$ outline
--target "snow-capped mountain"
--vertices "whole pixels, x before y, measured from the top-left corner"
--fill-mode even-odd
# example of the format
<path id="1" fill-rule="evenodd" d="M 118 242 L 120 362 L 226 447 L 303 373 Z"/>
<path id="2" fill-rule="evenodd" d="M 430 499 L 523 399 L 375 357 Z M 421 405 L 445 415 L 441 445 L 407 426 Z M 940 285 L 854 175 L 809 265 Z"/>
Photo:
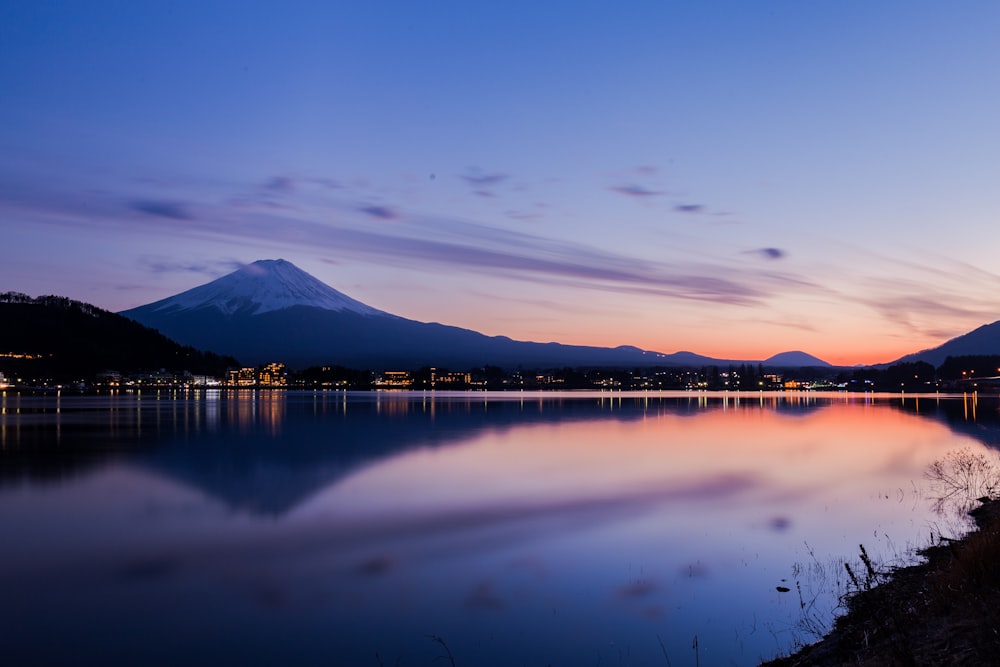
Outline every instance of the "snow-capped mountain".
<path id="1" fill-rule="evenodd" d="M 507 366 L 530 365 L 650 365 L 656 355 L 633 348 L 604 348 L 521 342 L 446 325 L 408 320 L 371 307 L 342 294 L 284 260 L 260 260 L 209 283 L 168 298 L 120 313 L 185 344 L 207 350 L 222 350 L 251 365 L 279 360 L 293 367 L 334 364 L 366 368 L 440 366 L 467 368 L 490 364 Z"/>
<path id="2" fill-rule="evenodd" d="M 297 306 L 305 306 L 340 312 L 346 311 L 364 315 L 389 315 L 349 297 L 327 285 L 284 259 L 256 261 L 214 281 L 142 307 L 153 312 L 161 313 L 208 308 L 215 309 L 225 315 L 243 314 L 256 315 Z"/>
<path id="3" fill-rule="evenodd" d="M 723 365 L 731 362 L 683 352 L 667 355 L 627 346 L 609 348 L 516 341 L 503 336 L 487 336 L 467 329 L 406 319 L 371 307 L 342 294 L 284 260 L 260 260 L 209 283 L 168 298 L 120 313 L 189 346 L 232 356 L 249 365 L 279 360 L 294 368 L 333 364 L 359 368 L 418 368 L 427 365 L 461 370 L 488 365 L 531 368 L 568 366 L 621 367 Z"/>

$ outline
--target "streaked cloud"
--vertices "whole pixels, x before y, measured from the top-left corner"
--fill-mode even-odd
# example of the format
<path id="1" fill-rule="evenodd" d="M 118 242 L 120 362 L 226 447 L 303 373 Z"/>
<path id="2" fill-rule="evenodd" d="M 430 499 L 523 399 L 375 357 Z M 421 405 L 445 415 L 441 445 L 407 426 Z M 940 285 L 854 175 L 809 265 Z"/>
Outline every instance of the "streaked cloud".
<path id="1" fill-rule="evenodd" d="M 334 190 L 341 188 L 341 184 L 335 179 L 324 177 L 310 178 L 310 182 L 327 189 Z"/>
<path id="2" fill-rule="evenodd" d="M 270 192 L 287 193 L 292 193 L 295 189 L 295 180 L 287 176 L 275 176 L 270 179 L 263 185 L 263 189 Z"/>
<path id="3" fill-rule="evenodd" d="M 245 263 L 232 259 L 207 262 L 194 262 L 178 261 L 162 257 L 144 256 L 139 259 L 138 264 L 147 271 L 155 274 L 188 273 L 202 274 L 207 276 L 218 277 L 225 274 L 243 267 Z"/>
<path id="4" fill-rule="evenodd" d="M 655 261 L 577 243 L 481 223 L 439 217 L 406 215 L 407 225 L 359 227 L 354 211 L 385 222 L 404 218 L 398 207 L 382 204 L 353 204 L 333 202 L 322 208 L 281 210 L 270 207 L 200 203 L 198 218 L 188 215 L 185 207 L 166 200 L 140 200 L 143 218 L 82 216 L 63 204 L 55 204 L 59 215 L 48 214 L 52 201 L 40 196 L 31 202 L 39 218 L 59 225 L 90 226 L 97 234 L 120 229 L 125 221 L 131 233 L 183 234 L 189 240 L 227 241 L 237 245 L 264 249 L 278 242 L 290 253 L 297 247 L 311 254 L 328 247 L 352 257 L 414 267 L 459 270 L 527 282 L 537 286 L 547 284 L 610 292 L 742 306 L 758 306 L 786 292 L 818 292 L 823 289 L 803 275 L 760 271 L 721 260 L 717 262 L 666 258 Z M 156 222 L 165 219 L 185 219 L 183 231 Z M 183 264 L 160 262 L 161 270 L 179 270 Z M 186 269 L 211 271 L 210 267 L 191 266 Z M 141 219 L 148 226 L 144 231 L 135 225 Z M 95 205 L 100 209 L 101 197 L 94 198 Z"/>
<path id="5" fill-rule="evenodd" d="M 471 167 L 461 177 L 465 182 L 474 188 L 479 189 L 489 188 L 499 184 L 508 179 L 508 174 L 500 172 L 486 172 L 476 167 Z"/>
<path id="6" fill-rule="evenodd" d="M 461 221 L 414 219 L 405 227 L 369 228 L 361 229 L 287 217 L 258 214 L 233 221 L 237 228 L 230 233 L 244 240 L 272 238 L 274 228 L 281 228 L 287 237 L 307 239 L 310 251 L 327 245 L 352 256 L 391 262 L 395 265 L 426 266 L 443 266 L 540 284 L 570 285 L 590 289 L 737 305 L 757 305 L 783 291 L 820 289 L 806 278 L 792 274 L 759 273 L 726 265 L 655 262 L 535 235 Z"/>
<path id="7" fill-rule="evenodd" d="M 942 319 L 986 322 L 990 320 L 984 318 L 996 319 L 995 309 L 991 311 L 987 305 L 981 309 L 962 305 L 963 299 L 957 295 L 929 292 L 926 285 L 923 289 L 905 294 L 872 293 L 860 300 L 877 311 L 886 319 L 903 328 L 922 335 L 933 337 L 943 333 L 938 322 Z M 954 335 L 962 332 L 950 332 Z"/>
<path id="8" fill-rule="evenodd" d="M 494 187 L 508 180 L 509 175 L 501 172 L 488 172 L 477 167 L 470 167 L 461 177 L 464 182 L 472 189 L 473 194 L 486 198 L 495 198 L 497 194 Z"/>
<path id="9" fill-rule="evenodd" d="M 666 194 L 662 191 L 650 189 L 644 186 L 636 184 L 626 184 L 609 187 L 610 190 L 629 197 L 640 198 L 645 198 L 659 196 Z"/>
<path id="10" fill-rule="evenodd" d="M 358 208 L 359 211 L 366 214 L 371 217 L 388 221 L 400 219 L 401 216 L 394 210 L 388 207 L 380 205 L 365 205 Z"/>
<path id="11" fill-rule="evenodd" d="M 786 256 L 786 252 L 780 248 L 772 247 L 765 247 L 761 248 L 758 248 L 748 252 L 755 254 L 765 259 L 772 260 L 776 260 L 784 258 Z"/>
<path id="12" fill-rule="evenodd" d="M 178 220 L 190 220 L 194 217 L 185 207 L 184 205 L 176 202 L 151 200 L 137 200 L 129 203 L 129 207 L 142 213 L 152 216 Z"/>
<path id="13" fill-rule="evenodd" d="M 531 221 L 536 220 L 542 217 L 540 213 L 517 210 L 509 210 L 504 214 L 509 218 L 521 221 Z"/>
<path id="14" fill-rule="evenodd" d="M 837 247 L 839 253 L 850 253 L 857 267 L 852 272 L 854 289 L 844 293 L 841 298 L 866 305 L 874 310 L 898 332 L 897 336 L 921 336 L 932 341 L 953 337 L 979 325 L 997 320 L 998 316 L 996 293 L 1000 288 L 1000 275 L 960 260 L 932 253 L 909 258 L 896 256 L 884 249 L 848 243 Z"/>
<path id="15" fill-rule="evenodd" d="M 674 206 L 674 210 L 681 213 L 696 214 L 704 212 L 705 208 L 704 205 L 698 204 L 678 204 Z"/>

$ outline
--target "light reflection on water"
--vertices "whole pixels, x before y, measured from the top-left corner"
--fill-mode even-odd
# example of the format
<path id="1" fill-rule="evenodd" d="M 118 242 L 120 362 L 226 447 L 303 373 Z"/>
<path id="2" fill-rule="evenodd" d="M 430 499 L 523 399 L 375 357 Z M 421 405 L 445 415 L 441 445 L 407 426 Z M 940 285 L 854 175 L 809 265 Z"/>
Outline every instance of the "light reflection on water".
<path id="1" fill-rule="evenodd" d="M 861 543 L 880 560 L 897 560 L 936 531 L 951 535 L 960 528 L 932 512 L 922 477 L 927 465 L 953 449 L 997 444 L 997 398 L 832 394 L 422 393 L 166 392 L 85 397 L 17 395 L 0 395 L 0 534 L 11 537 L 0 544 L 0 650 L 19 664 L 74 664 L 82 654 L 100 664 L 262 664 L 431 665 L 444 649 L 427 635 L 443 637 L 459 665 L 665 664 L 661 641 L 673 664 L 694 664 L 693 637 L 701 664 L 752 664 L 813 638 L 803 625 L 797 582 L 823 615 L 836 603 L 837 558 L 855 558 Z"/>

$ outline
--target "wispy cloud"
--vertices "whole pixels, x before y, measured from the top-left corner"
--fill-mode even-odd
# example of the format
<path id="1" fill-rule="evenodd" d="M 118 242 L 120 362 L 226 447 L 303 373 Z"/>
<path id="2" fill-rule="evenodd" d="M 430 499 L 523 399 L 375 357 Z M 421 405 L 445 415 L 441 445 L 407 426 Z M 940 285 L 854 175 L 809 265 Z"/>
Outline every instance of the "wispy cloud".
<path id="1" fill-rule="evenodd" d="M 294 191 L 296 186 L 295 180 L 287 176 L 274 176 L 262 186 L 265 191 L 281 193 L 290 193 Z"/>
<path id="2" fill-rule="evenodd" d="M 921 336 L 931 339 L 943 339 L 963 333 L 971 328 L 997 320 L 997 293 L 1000 288 L 1000 275 L 952 258 L 932 253 L 919 254 L 913 259 L 899 258 L 882 249 L 850 242 L 843 242 L 828 249 L 831 253 L 848 254 L 853 258 L 851 286 L 844 286 L 841 298 L 870 307 L 905 336 Z"/>
<path id="3" fill-rule="evenodd" d="M 247 210 L 259 209 L 293 211 L 306 207 L 326 197 L 330 191 L 341 189 L 340 184 L 334 179 L 325 177 L 295 176 L 284 174 L 276 174 L 247 188 L 242 192 L 232 195 L 228 199 L 229 204 Z"/>
<path id="4" fill-rule="evenodd" d="M 470 187 L 475 195 L 486 198 L 493 198 L 497 196 L 495 186 L 507 181 L 509 177 L 508 174 L 500 172 L 488 172 L 476 167 L 469 167 L 461 177 L 464 182 Z"/>
<path id="5" fill-rule="evenodd" d="M 341 188 L 340 183 L 335 179 L 324 177 L 310 178 L 310 182 L 327 189 L 334 190 Z"/>
<path id="6" fill-rule="evenodd" d="M 186 209 L 184 205 L 176 202 L 151 200 L 138 200 L 129 203 L 129 207 L 139 212 L 152 216 L 178 220 L 189 220 L 193 219 L 193 215 Z"/>
<path id="7" fill-rule="evenodd" d="M 486 172 L 477 167 L 471 167 L 461 177 L 465 182 L 474 188 L 479 189 L 489 188 L 499 184 L 508 179 L 508 174 L 497 172 Z"/>
<path id="8" fill-rule="evenodd" d="M 248 197 L 239 197 L 229 200 L 230 205 L 238 208 L 249 209 L 268 209 L 289 211 L 296 210 L 297 207 L 285 201 L 279 201 L 268 196 L 250 196 Z"/>
<path id="9" fill-rule="evenodd" d="M 622 195 L 635 198 L 645 198 L 659 196 L 666 194 L 662 191 L 650 189 L 644 186 L 636 184 L 626 184 L 609 187 L 610 190 Z"/>
<path id="10" fill-rule="evenodd" d="M 532 212 L 528 212 L 517 210 L 508 210 L 505 215 L 509 218 L 521 221 L 531 221 L 536 220 L 542 217 L 541 213 Z"/>
<path id="11" fill-rule="evenodd" d="M 915 290 L 907 294 L 874 293 L 860 300 L 877 311 L 886 319 L 911 332 L 930 337 L 939 337 L 942 333 L 940 320 L 959 321 L 986 322 L 995 319 L 995 312 L 987 308 L 979 308 L 961 305 L 965 300 L 958 295 L 928 292 L 928 285 L 922 285 L 919 291 Z M 952 331 L 947 335 L 954 335 L 959 332 Z"/>
<path id="12" fill-rule="evenodd" d="M 215 261 L 187 262 L 152 256 L 144 256 L 139 259 L 139 265 L 145 270 L 154 274 L 187 273 L 201 274 L 213 277 L 220 276 L 243 267 L 243 263 L 233 259 Z"/>
<path id="13" fill-rule="evenodd" d="M 465 270 L 540 284 L 567 285 L 588 289 L 735 305 L 758 305 L 783 291 L 820 289 L 802 276 L 753 271 L 723 264 L 691 264 L 651 261 L 545 237 L 468 222 L 414 217 L 406 227 L 357 228 L 298 218 L 259 214 L 238 216 L 230 233 L 244 241 L 271 239 L 275 228 L 280 228 L 287 238 L 308 239 L 311 251 L 327 245 L 343 253 L 410 266 L 447 266 L 451 270 Z"/>
<path id="14" fill-rule="evenodd" d="M 49 213 L 53 200 L 42 197 L 32 199 L 38 219 L 80 228 L 81 224 L 90 225 L 99 233 L 120 229 L 126 221 L 129 233 L 144 233 L 135 224 L 141 221 L 156 233 L 183 234 L 187 239 L 226 240 L 241 246 L 270 247 L 279 242 L 283 247 L 313 252 L 328 247 L 351 256 L 424 268 L 435 266 L 542 284 L 565 285 L 585 289 L 744 306 L 759 305 L 784 292 L 820 289 L 805 277 L 790 273 L 765 272 L 724 262 L 654 261 L 581 244 L 475 222 L 407 214 L 408 225 L 358 226 L 355 211 L 378 220 L 391 221 L 405 217 L 397 208 L 381 204 L 332 203 L 321 209 L 280 210 L 272 208 L 200 203 L 198 217 L 189 216 L 185 207 L 169 201 L 141 200 L 144 216 L 135 220 L 122 214 L 99 217 L 72 215 L 66 203 L 57 204 L 58 214 Z M 183 265 L 152 262 L 149 269 L 181 270 Z M 181 230 L 157 221 L 182 218 L 187 222 Z M 185 269 L 212 271 L 212 267 L 191 265 Z M 94 206 L 102 205 L 98 196 Z"/>
<path id="15" fill-rule="evenodd" d="M 698 204 L 678 204 L 674 206 L 674 210 L 681 213 L 696 214 L 704 212 L 705 208 L 704 205 Z"/>
<path id="16" fill-rule="evenodd" d="M 973 278 L 977 271 L 948 276 L 943 274 L 933 280 L 923 281 L 913 279 L 878 277 L 862 277 L 860 281 L 861 291 L 855 300 L 870 307 L 896 328 L 910 335 L 922 336 L 931 339 L 944 339 L 963 333 L 972 327 L 997 320 L 996 299 L 988 283 L 995 283 L 995 277 L 987 276 L 986 284 L 977 284 Z M 944 327 L 942 323 L 949 323 L 952 328 Z"/>
<path id="17" fill-rule="evenodd" d="M 770 326 L 793 329 L 806 332 L 815 333 L 821 331 L 814 322 L 802 318 L 802 316 L 794 313 L 789 313 L 776 319 L 762 318 L 753 318 L 741 320 L 744 322 L 753 322 L 762 323 Z"/>
<path id="18" fill-rule="evenodd" d="M 759 248 L 746 252 L 754 254 L 768 260 L 776 260 L 784 258 L 786 256 L 786 252 L 780 248 L 772 247 L 762 247 L 764 248 Z"/>
<path id="19" fill-rule="evenodd" d="M 394 210 L 388 207 L 380 205 L 365 205 L 358 208 L 359 211 L 371 217 L 387 221 L 398 220 L 401 216 Z"/>
<path id="20" fill-rule="evenodd" d="M 19 204 L 22 210 L 29 205 L 36 210 L 30 217 L 44 223 L 72 226 L 77 231 L 87 225 L 97 233 L 114 233 L 183 235 L 184 239 L 229 243 L 235 247 L 272 248 L 278 243 L 286 252 L 322 253 L 323 248 L 336 249 L 338 255 L 380 263 L 411 266 L 420 270 L 461 271 L 526 282 L 538 286 L 549 285 L 736 306 L 764 306 L 774 299 L 790 294 L 825 294 L 824 287 L 792 268 L 781 272 L 709 257 L 698 261 L 682 252 L 671 252 L 658 258 L 617 252 L 592 245 L 525 232 L 525 228 L 511 229 L 465 220 L 405 213 L 395 205 L 324 200 L 323 204 L 286 210 L 199 202 L 196 217 L 187 214 L 187 207 L 168 200 L 141 200 L 143 216 L 135 218 L 119 206 L 110 216 L 81 215 L 69 200 L 38 196 Z M 170 270 L 213 271 L 211 266 L 152 264 L 151 269 Z M 378 221 L 407 220 L 407 225 L 359 225 L 358 213 Z M 88 210 L 103 210 L 106 201 L 114 201 L 113 194 L 93 195 Z M 184 226 L 163 224 L 186 215 Z"/>

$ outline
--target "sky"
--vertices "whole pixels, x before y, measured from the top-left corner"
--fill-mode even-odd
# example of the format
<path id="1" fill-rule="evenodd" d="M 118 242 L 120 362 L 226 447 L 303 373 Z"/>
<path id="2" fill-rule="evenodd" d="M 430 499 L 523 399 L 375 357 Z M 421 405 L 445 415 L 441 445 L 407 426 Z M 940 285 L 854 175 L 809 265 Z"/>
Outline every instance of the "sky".
<path id="1" fill-rule="evenodd" d="M 1000 189 L 996 183 L 1000 153 L 1000 4 L 990 1 L 627 1 L 441 1 L 3 1 L 0 16 L 0 291 L 63 295 L 118 312 L 200 285 L 255 260 L 284 258 L 355 299 L 397 315 L 526 340 L 692 352 L 721 358 L 759 359 L 797 348 L 836 364 L 883 363 L 1000 319 Z"/>

